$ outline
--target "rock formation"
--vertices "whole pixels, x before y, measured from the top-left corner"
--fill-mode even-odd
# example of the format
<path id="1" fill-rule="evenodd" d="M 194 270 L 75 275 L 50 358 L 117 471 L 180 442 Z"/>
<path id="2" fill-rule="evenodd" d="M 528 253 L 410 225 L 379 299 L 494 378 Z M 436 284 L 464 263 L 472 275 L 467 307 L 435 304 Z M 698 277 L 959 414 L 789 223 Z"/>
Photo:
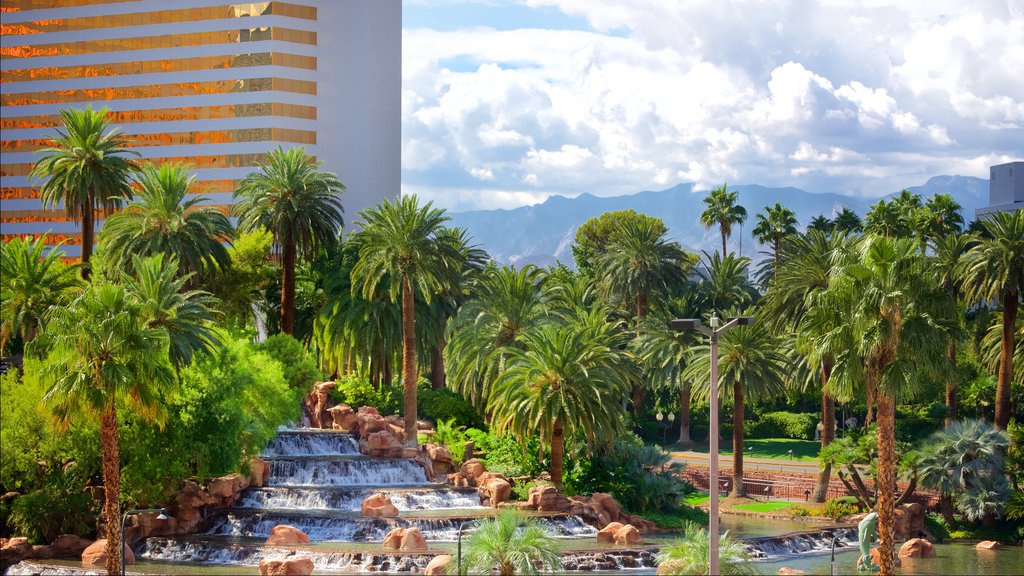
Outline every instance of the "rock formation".
<path id="1" fill-rule="evenodd" d="M 361 515 L 373 517 L 395 517 L 399 516 L 399 511 L 385 494 L 381 493 L 375 493 L 364 499 L 361 506 Z"/>
<path id="2" fill-rule="evenodd" d="M 386 551 L 396 551 L 405 552 L 424 551 L 428 550 L 426 541 L 418 528 L 395 528 L 388 533 L 382 543 L 382 549 Z"/>
<path id="3" fill-rule="evenodd" d="M 259 572 L 261 575 L 274 576 L 307 576 L 313 573 L 314 565 L 312 561 L 308 558 L 288 558 L 286 559 L 264 559 L 259 562 Z"/>
<path id="4" fill-rule="evenodd" d="M 105 565 L 107 557 L 105 549 L 107 543 L 107 539 L 99 539 L 88 546 L 81 554 L 82 564 Z M 135 563 L 134 555 L 130 547 L 125 546 L 125 564 L 130 565 Z"/>
<path id="5" fill-rule="evenodd" d="M 934 547 L 930 541 L 920 538 L 914 538 L 905 542 L 900 548 L 898 552 L 898 557 L 925 558 L 934 558 L 936 555 Z"/>
<path id="6" fill-rule="evenodd" d="M 306 544 L 310 542 L 309 537 L 302 531 L 292 526 L 286 525 L 275 525 L 272 529 L 266 543 L 269 546 Z"/>

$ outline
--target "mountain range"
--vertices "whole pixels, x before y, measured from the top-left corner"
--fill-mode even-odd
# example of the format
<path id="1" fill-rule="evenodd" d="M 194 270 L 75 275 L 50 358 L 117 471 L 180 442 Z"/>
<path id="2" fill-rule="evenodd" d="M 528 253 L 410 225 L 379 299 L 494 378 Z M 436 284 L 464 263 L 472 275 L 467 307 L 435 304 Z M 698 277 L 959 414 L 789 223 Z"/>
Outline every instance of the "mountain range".
<path id="1" fill-rule="evenodd" d="M 713 250 L 720 246 L 720 236 L 717 228 L 706 230 L 699 220 L 705 192 L 693 192 L 693 184 L 680 184 L 666 190 L 640 192 L 628 195 L 601 197 L 586 193 L 575 197 L 553 196 L 539 204 L 511 209 L 482 210 L 451 213 L 451 225 L 467 228 L 476 243 L 500 263 L 522 265 L 529 263 L 545 267 L 558 261 L 573 266 L 573 260 L 570 246 L 578 227 L 591 218 L 608 211 L 631 209 L 663 220 L 668 229 L 668 235 L 689 251 Z M 793 187 L 772 188 L 751 184 L 728 187 L 738 192 L 739 204 L 747 209 L 749 219 L 740 227 L 734 227 L 729 247 L 758 261 L 767 248 L 758 244 L 751 234 L 758 213 L 766 206 L 779 202 L 795 212 L 801 229 L 814 217 L 820 214 L 830 216 L 845 206 L 863 217 L 876 200 L 831 193 L 813 193 Z M 948 193 L 962 206 L 965 223 L 973 220 L 976 209 L 988 205 L 988 180 L 961 176 L 935 176 L 922 185 L 906 188 L 925 199 L 937 193 Z"/>

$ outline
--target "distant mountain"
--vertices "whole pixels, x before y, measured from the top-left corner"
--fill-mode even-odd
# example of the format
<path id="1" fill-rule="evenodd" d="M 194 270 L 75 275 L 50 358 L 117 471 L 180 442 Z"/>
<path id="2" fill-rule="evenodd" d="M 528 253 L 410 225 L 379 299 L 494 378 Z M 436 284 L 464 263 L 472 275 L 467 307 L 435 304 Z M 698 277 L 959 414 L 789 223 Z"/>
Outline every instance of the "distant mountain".
<path id="1" fill-rule="evenodd" d="M 591 218 L 605 212 L 628 209 L 662 218 L 669 230 L 669 235 L 690 251 L 713 250 L 721 244 L 717 229 L 706 230 L 699 222 L 704 192 L 692 192 L 693 184 L 681 184 L 664 191 L 646 191 L 624 196 L 602 197 L 585 194 L 573 198 L 554 196 L 540 204 L 512 209 L 485 210 L 451 213 L 452 225 L 466 227 L 477 244 L 499 262 L 519 265 L 530 263 L 545 266 L 560 261 L 568 265 L 573 264 L 570 246 L 578 227 Z M 771 188 L 755 185 L 729 186 L 739 194 L 739 203 L 747 208 L 749 216 L 742 229 L 736 229 L 729 241 L 731 250 L 739 249 L 742 242 L 742 253 L 757 260 L 763 248 L 751 236 L 756 214 L 777 201 L 795 211 L 801 228 L 819 214 L 831 215 L 845 206 L 863 216 L 874 201 L 832 193 L 818 194 L 791 187 Z M 956 176 L 940 176 L 929 179 L 924 185 L 908 189 L 925 197 L 938 193 L 948 193 L 963 206 L 965 223 L 974 219 L 974 209 L 987 205 L 988 182 L 979 178 Z"/>

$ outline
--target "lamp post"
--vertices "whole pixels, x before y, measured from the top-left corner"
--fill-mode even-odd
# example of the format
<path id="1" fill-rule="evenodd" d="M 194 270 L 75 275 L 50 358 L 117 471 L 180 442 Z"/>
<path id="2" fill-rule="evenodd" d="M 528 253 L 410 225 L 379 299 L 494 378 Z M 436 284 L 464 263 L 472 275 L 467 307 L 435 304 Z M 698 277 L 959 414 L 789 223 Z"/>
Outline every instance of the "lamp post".
<path id="1" fill-rule="evenodd" d="M 709 486 L 710 490 L 709 509 L 709 575 L 716 576 L 719 572 L 719 529 L 718 456 L 719 452 L 718 437 L 719 425 L 718 402 L 718 340 L 720 335 L 737 325 L 748 325 L 753 323 L 753 317 L 748 316 L 728 318 L 726 323 L 720 327 L 720 319 L 715 311 L 709 321 L 710 327 L 703 326 L 700 319 L 673 319 L 670 325 L 673 330 L 695 330 L 710 337 L 710 419 L 709 442 Z"/>
<path id="2" fill-rule="evenodd" d="M 144 513 L 158 512 L 157 520 L 166 520 L 170 519 L 165 508 L 153 508 L 149 509 L 135 509 L 126 511 L 122 517 L 121 526 L 121 575 L 125 576 L 126 570 L 125 561 L 126 551 L 125 527 L 127 519 L 130 515 L 134 515 Z"/>
<path id="3" fill-rule="evenodd" d="M 461 563 L 461 550 L 462 536 L 464 528 L 469 524 L 476 523 L 477 521 L 476 519 L 473 519 L 464 521 L 460 524 L 458 529 L 457 546 L 457 575 L 462 576 Z"/>

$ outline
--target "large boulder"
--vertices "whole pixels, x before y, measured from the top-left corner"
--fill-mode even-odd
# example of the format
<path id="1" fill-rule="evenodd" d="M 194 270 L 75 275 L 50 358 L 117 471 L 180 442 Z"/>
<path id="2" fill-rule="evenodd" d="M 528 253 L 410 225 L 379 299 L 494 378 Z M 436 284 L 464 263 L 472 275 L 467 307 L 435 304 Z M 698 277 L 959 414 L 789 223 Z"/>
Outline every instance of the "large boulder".
<path id="1" fill-rule="evenodd" d="M 385 494 L 381 493 L 376 493 L 364 499 L 361 506 L 361 516 L 384 517 L 395 517 L 399 516 L 399 511 Z"/>
<path id="2" fill-rule="evenodd" d="M 635 545 L 641 543 L 642 538 L 638 529 L 634 526 L 630 524 L 625 524 L 615 531 L 613 540 L 615 544 L 624 545 Z"/>
<path id="3" fill-rule="evenodd" d="M 535 510 L 550 512 L 568 512 L 572 509 L 573 502 L 563 495 L 559 493 L 553 485 L 549 484 L 538 484 L 529 489 L 527 501 L 531 508 Z"/>
<path id="4" fill-rule="evenodd" d="M 986 540 L 986 541 L 979 542 L 976 546 L 976 550 L 997 550 L 1002 547 L 1001 543 L 997 541 Z"/>
<path id="5" fill-rule="evenodd" d="M 485 465 L 478 459 L 474 458 L 463 462 L 460 469 L 461 473 L 470 478 L 476 479 L 486 471 Z"/>
<path id="6" fill-rule="evenodd" d="M 358 429 L 359 421 L 356 412 L 349 406 L 345 404 L 339 404 L 332 407 L 327 410 L 331 417 L 333 429 L 347 432 L 351 432 Z"/>
<path id="7" fill-rule="evenodd" d="M 616 531 L 624 526 L 624 525 L 618 522 L 611 522 L 600 530 L 597 532 L 597 542 L 602 543 L 614 543 Z"/>
<path id="8" fill-rule="evenodd" d="M 83 551 L 91 544 L 90 540 L 81 537 L 73 534 L 60 534 L 51 544 L 44 546 L 35 546 L 32 554 L 32 558 L 41 559 L 64 558 L 80 558 Z"/>
<path id="9" fill-rule="evenodd" d="M 81 554 L 81 559 L 83 564 L 104 565 L 107 559 L 106 549 L 107 539 L 99 539 L 88 546 Z M 124 546 L 125 560 L 125 564 L 130 565 L 135 563 L 135 558 L 131 548 Z"/>
<path id="10" fill-rule="evenodd" d="M 446 475 L 454 471 L 454 466 L 451 452 L 445 446 L 433 444 L 426 444 L 425 447 L 431 462 L 432 468 L 432 472 L 436 475 Z"/>
<path id="11" fill-rule="evenodd" d="M 452 560 L 451 556 L 447 554 L 441 554 L 434 557 L 427 565 L 424 572 L 424 576 L 442 576 L 448 573 L 448 568 Z"/>
<path id="12" fill-rule="evenodd" d="M 261 458 L 252 458 L 249 463 L 250 465 L 250 473 L 249 486 L 258 488 L 266 486 L 269 482 L 270 470 L 269 464 Z"/>
<path id="13" fill-rule="evenodd" d="M 511 495 L 511 485 L 501 474 L 485 473 L 478 481 L 478 489 L 482 502 L 486 505 L 496 508 L 503 502 L 508 501 Z"/>
<path id="14" fill-rule="evenodd" d="M 223 507 L 227 507 L 233 505 L 238 499 L 244 489 L 248 487 L 248 480 L 240 474 L 236 473 L 212 479 L 208 484 L 206 490 L 210 496 L 216 499 L 215 505 Z"/>
<path id="15" fill-rule="evenodd" d="M 304 403 L 310 422 L 311 427 L 316 428 L 331 428 L 332 424 L 330 417 L 327 411 L 331 404 L 330 393 L 338 384 L 332 381 L 315 383 L 310 393 L 305 398 Z"/>
<path id="16" fill-rule="evenodd" d="M 418 528 L 395 528 L 388 533 L 382 543 L 382 549 L 386 551 L 415 552 L 428 550 L 427 544 L 422 534 Z"/>
<path id="17" fill-rule="evenodd" d="M 270 559 L 265 559 L 260 561 L 258 566 L 260 575 L 275 576 L 307 576 L 313 573 L 314 565 L 312 561 L 308 558 L 289 558 L 280 560 Z"/>
<path id="18" fill-rule="evenodd" d="M 0 570 L 5 569 L 7 566 L 15 564 L 33 555 L 33 547 L 25 537 L 16 537 L 8 539 L 0 539 Z"/>
<path id="19" fill-rule="evenodd" d="M 900 548 L 897 555 L 902 558 L 906 557 L 917 558 L 932 558 L 936 556 L 934 546 L 927 540 L 920 538 L 914 538 L 905 542 Z"/>
<path id="20" fill-rule="evenodd" d="M 905 540 L 917 537 L 923 533 L 925 529 L 924 521 L 925 507 L 918 503 L 906 503 L 896 507 L 894 512 L 895 516 L 894 535 L 897 540 Z"/>
<path id="21" fill-rule="evenodd" d="M 381 430 L 370 434 L 360 441 L 360 446 L 363 453 L 373 457 L 397 458 L 402 456 L 404 446 L 401 441 L 388 430 Z"/>
<path id="22" fill-rule="evenodd" d="M 285 525 L 275 525 L 272 529 L 266 543 L 269 546 L 306 544 L 310 542 L 308 535 L 293 526 Z"/>

